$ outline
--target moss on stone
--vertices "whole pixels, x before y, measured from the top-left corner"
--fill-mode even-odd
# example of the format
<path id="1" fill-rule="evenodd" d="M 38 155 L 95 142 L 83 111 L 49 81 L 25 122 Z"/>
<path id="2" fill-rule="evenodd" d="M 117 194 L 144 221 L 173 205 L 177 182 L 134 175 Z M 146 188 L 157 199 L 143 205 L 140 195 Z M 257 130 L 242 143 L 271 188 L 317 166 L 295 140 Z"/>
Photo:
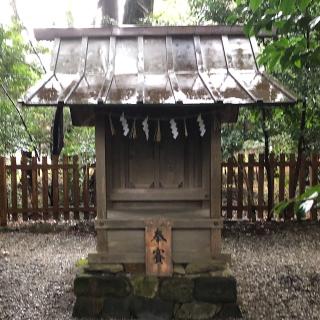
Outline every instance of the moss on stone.
<path id="1" fill-rule="evenodd" d="M 124 271 L 123 265 L 121 264 L 89 264 L 85 269 L 89 272 L 101 272 L 110 273 L 114 274 L 119 273 Z"/>
<path id="2" fill-rule="evenodd" d="M 220 305 L 207 303 L 195 302 L 191 302 L 193 303 L 188 303 L 184 304 L 179 308 L 177 308 L 174 319 L 179 320 L 183 320 L 187 319 L 192 320 L 207 320 L 211 319 L 220 311 L 221 307 Z"/>
<path id="3" fill-rule="evenodd" d="M 223 271 L 226 267 L 227 266 L 226 262 L 219 260 L 206 260 L 202 261 L 199 261 L 188 264 L 185 270 L 186 270 L 186 274 L 195 274 L 212 272 L 219 271 Z"/>
<path id="4" fill-rule="evenodd" d="M 133 291 L 134 295 L 147 298 L 153 298 L 157 295 L 158 287 L 158 282 L 159 282 L 157 277 L 141 275 L 133 275 L 131 279 L 131 284 L 133 288 Z"/>

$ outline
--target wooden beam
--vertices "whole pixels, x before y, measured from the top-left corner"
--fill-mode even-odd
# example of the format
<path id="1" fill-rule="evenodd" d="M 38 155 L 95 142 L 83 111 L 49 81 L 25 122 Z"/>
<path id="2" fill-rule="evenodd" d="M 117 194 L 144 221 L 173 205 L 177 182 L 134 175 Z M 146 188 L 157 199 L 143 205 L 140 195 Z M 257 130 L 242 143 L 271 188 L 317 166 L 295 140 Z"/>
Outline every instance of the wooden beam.
<path id="1" fill-rule="evenodd" d="M 222 229 L 222 220 L 220 219 L 167 219 L 171 222 L 172 229 L 202 229 L 206 230 L 211 229 Z M 128 230 L 134 230 L 132 229 L 140 230 L 144 230 L 146 222 L 145 219 L 120 219 L 118 220 L 103 220 L 96 221 L 95 226 L 96 230 L 97 229 Z"/>
<path id="2" fill-rule="evenodd" d="M 116 254 L 88 254 L 89 265 L 96 265 L 110 263 L 145 263 L 145 256 L 144 252 L 120 252 Z M 191 254 L 187 251 L 183 252 L 173 252 L 173 256 L 172 259 L 174 263 L 189 263 L 196 262 L 200 260 L 206 260 L 211 259 L 206 252 L 196 251 Z M 231 259 L 230 255 L 224 254 L 219 254 L 214 258 L 230 263 Z"/>
<path id="3" fill-rule="evenodd" d="M 35 29 L 34 32 L 36 40 L 44 40 L 51 41 L 57 38 L 91 37 L 125 36 L 155 36 L 178 35 L 204 35 L 217 36 L 226 35 L 243 37 L 245 34 L 243 30 L 243 26 L 225 26 L 216 25 L 212 26 L 144 26 L 126 27 L 108 26 L 101 28 L 51 28 Z M 275 32 L 260 32 L 257 37 L 266 38 L 275 36 Z"/>
<path id="4" fill-rule="evenodd" d="M 98 221 L 101 220 L 107 219 L 107 187 L 106 178 L 107 174 L 106 167 L 106 121 L 105 117 L 97 112 L 95 122 L 95 132 L 96 154 L 96 197 L 97 217 Z M 97 233 L 97 252 L 106 252 L 108 247 L 107 234 L 106 230 L 102 230 Z"/>
<path id="5" fill-rule="evenodd" d="M 197 201 L 208 200 L 208 194 L 205 189 L 200 188 L 182 189 L 150 189 L 141 188 L 137 189 L 114 189 L 110 195 L 110 200 L 115 201 L 148 201 L 146 202 L 155 201 L 191 201 Z"/>
<path id="6" fill-rule="evenodd" d="M 221 219 L 221 159 L 221 120 L 213 115 L 211 123 L 211 145 L 210 152 L 211 156 L 210 167 L 210 217 L 213 219 Z M 211 231 L 211 253 L 212 257 L 216 257 L 220 255 L 221 251 L 221 229 L 215 229 Z"/>

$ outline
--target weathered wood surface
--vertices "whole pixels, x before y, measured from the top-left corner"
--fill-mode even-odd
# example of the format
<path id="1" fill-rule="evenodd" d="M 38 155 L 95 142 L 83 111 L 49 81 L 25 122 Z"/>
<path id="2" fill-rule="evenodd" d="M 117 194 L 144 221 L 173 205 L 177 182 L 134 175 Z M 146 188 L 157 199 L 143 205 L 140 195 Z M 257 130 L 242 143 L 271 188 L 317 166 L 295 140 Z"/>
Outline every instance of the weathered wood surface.
<path id="1" fill-rule="evenodd" d="M 222 177 L 221 168 L 220 164 L 222 159 L 221 150 L 221 123 L 219 119 L 215 117 L 212 117 L 211 126 L 211 132 L 210 136 L 211 140 L 210 156 L 211 154 L 210 167 L 210 218 L 217 219 L 221 218 L 221 193 Z M 222 229 L 219 228 L 211 230 L 211 255 L 213 258 L 218 256 L 221 252 L 221 230 Z M 230 172 L 233 168 L 228 167 Z M 229 175 L 229 185 L 230 183 L 230 173 Z"/>
<path id="2" fill-rule="evenodd" d="M 9 220 L 15 221 L 42 218 L 46 220 L 55 217 L 59 219 L 83 219 L 95 217 L 96 207 L 92 191 L 83 182 L 92 180 L 93 166 L 87 166 L 86 170 L 77 157 L 75 156 L 66 160 L 52 160 L 44 157 L 38 161 L 24 157 L 19 161 L 14 158 L 7 159 L 6 172 L 7 204 L 7 215 Z M 210 176 L 209 172 L 199 174 L 199 168 L 195 165 L 191 180 L 186 177 L 187 184 L 186 188 L 139 188 L 121 189 L 120 185 L 112 189 L 110 185 L 109 204 L 112 219 L 131 219 L 136 214 L 135 218 L 160 217 L 178 219 L 183 217 L 192 219 L 207 218 L 211 217 L 209 207 L 210 193 L 206 186 L 205 178 Z M 263 155 L 253 156 L 249 167 L 248 157 L 240 154 L 231 161 L 222 162 L 222 185 L 221 189 L 223 203 L 220 211 L 224 219 L 253 219 L 247 212 L 255 211 L 257 219 L 266 219 L 267 207 L 267 186 Z M 273 157 L 274 203 L 288 199 L 289 193 L 293 195 L 292 178 L 292 170 L 295 166 L 295 159 L 291 156 L 282 155 Z M 299 179 L 299 184 L 295 194 L 300 194 L 310 186 L 319 183 L 319 155 L 307 156 L 302 157 Z M 308 219 L 318 220 L 318 209 L 313 209 L 311 214 L 307 214 Z M 248 190 L 252 190 L 253 185 L 253 202 L 248 204 Z M 195 161 L 191 158 L 186 162 L 186 167 L 193 167 Z"/>
<path id="3" fill-rule="evenodd" d="M 146 268 L 146 274 L 152 276 L 171 276 L 173 272 L 172 253 L 172 238 L 171 223 L 168 221 L 160 219 L 161 220 L 150 220 L 146 222 L 145 227 L 145 246 L 146 254 L 145 258 Z"/>
<path id="4" fill-rule="evenodd" d="M 105 262 L 118 263 L 120 262 L 125 263 L 145 263 L 146 255 L 145 232 L 144 228 L 139 230 L 108 230 L 108 256 Z M 180 230 L 172 229 L 172 261 L 176 263 L 187 263 L 201 259 L 209 259 L 211 256 L 210 240 L 211 236 L 210 230 L 195 230 L 191 229 L 187 230 Z"/>
<path id="5" fill-rule="evenodd" d="M 6 177 L 6 167 L 5 158 L 1 157 L 0 158 L 0 226 L 3 227 L 7 225 L 7 196 Z"/>

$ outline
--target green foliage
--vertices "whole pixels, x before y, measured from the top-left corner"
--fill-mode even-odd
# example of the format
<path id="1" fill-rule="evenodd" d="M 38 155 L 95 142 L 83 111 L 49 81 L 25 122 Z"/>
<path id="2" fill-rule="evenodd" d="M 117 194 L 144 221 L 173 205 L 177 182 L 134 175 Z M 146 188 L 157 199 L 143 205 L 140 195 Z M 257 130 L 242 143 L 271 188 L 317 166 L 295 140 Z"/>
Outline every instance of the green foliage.
<path id="1" fill-rule="evenodd" d="M 36 64 L 27 62 L 27 58 L 31 53 L 31 48 L 24 40 L 22 36 L 22 27 L 19 22 L 14 20 L 12 24 L 8 29 L 0 25 L 0 80 L 2 85 L 6 88 L 13 99 L 18 99 L 25 90 L 33 84 L 40 74 L 40 70 Z M 12 154 L 19 149 L 27 149 L 31 148 L 30 142 L 20 120 L 19 116 L 11 103 L 0 87 L 0 154 Z"/>
<path id="2" fill-rule="evenodd" d="M 88 259 L 84 258 L 81 258 L 77 260 L 75 264 L 76 267 L 79 268 L 88 266 Z"/>
<path id="3" fill-rule="evenodd" d="M 153 12 L 141 22 L 142 24 L 153 25 L 192 25 L 197 24 L 197 20 L 195 16 L 190 14 L 189 6 L 187 4 L 187 0 L 156 0 Z M 170 8 L 170 10 L 167 9 Z"/>
<path id="4" fill-rule="evenodd" d="M 287 209 L 293 208 L 294 213 L 298 220 L 302 220 L 310 210 L 314 207 L 318 207 L 320 198 L 320 185 L 315 185 L 317 186 L 310 187 L 302 194 L 292 199 L 287 200 L 279 203 L 273 208 L 275 213 L 279 218 Z"/>
<path id="5" fill-rule="evenodd" d="M 234 7 L 234 0 L 210 0 L 212 1 L 204 0 L 188 0 L 191 9 L 191 13 L 196 19 L 196 21 L 205 21 L 206 23 L 221 24 L 225 24 L 228 22 L 228 18 L 231 14 Z"/>
<path id="6" fill-rule="evenodd" d="M 94 162 L 95 158 L 95 145 L 94 128 L 90 127 L 71 127 L 66 131 L 65 136 L 65 146 L 63 150 L 63 154 L 68 155 L 81 155 L 81 160 L 85 163 L 90 163 Z"/>
<path id="7" fill-rule="evenodd" d="M 21 108 L 21 112 L 26 123 L 29 131 L 34 140 L 34 145 L 31 142 L 15 108 L 0 87 L 0 155 L 12 155 L 19 150 L 32 150 L 35 146 L 40 154 L 50 154 L 52 142 L 52 126 L 55 110 L 54 108 L 41 108 L 37 107 L 33 108 Z M 41 75 L 40 67 L 34 62 L 29 63 L 34 54 L 29 44 L 22 36 L 23 28 L 19 21 L 13 20 L 12 25 L 6 28 L 0 25 L 0 81 L 8 91 L 10 95 L 16 102 L 25 92 Z M 64 126 L 66 132 L 64 154 L 68 155 L 77 154 L 82 154 L 86 160 L 92 160 L 94 157 L 94 133 L 93 129 L 85 128 L 75 128 L 71 126 L 70 112 L 65 109 L 64 116 Z M 40 47 L 36 50 L 41 53 L 46 52 L 46 49 Z"/>
<path id="8" fill-rule="evenodd" d="M 320 55 L 319 32 L 318 26 L 320 22 L 320 3 L 316 0 L 269 0 L 265 1 L 257 0 L 243 0 L 238 2 L 238 7 L 236 11 L 235 16 L 240 12 L 245 14 L 245 29 L 248 35 L 257 35 L 260 31 L 269 30 L 277 30 L 278 38 L 269 42 L 265 48 L 259 62 L 267 66 L 269 70 L 285 70 L 289 68 L 296 69 L 300 69 L 309 65 L 319 66 L 320 62 Z"/>

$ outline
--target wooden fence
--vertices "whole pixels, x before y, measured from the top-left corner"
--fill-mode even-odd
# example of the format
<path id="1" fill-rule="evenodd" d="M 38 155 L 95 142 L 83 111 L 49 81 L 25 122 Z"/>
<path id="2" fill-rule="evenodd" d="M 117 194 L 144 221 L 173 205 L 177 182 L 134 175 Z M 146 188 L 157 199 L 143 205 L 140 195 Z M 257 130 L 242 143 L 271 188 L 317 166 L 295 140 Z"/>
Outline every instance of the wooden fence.
<path id="1" fill-rule="evenodd" d="M 319 155 L 314 154 L 309 157 L 302 156 L 297 189 L 294 188 L 294 178 L 296 163 L 296 157 L 294 154 L 288 155 L 282 154 L 277 157 L 272 153 L 269 158 L 271 177 L 271 184 L 269 189 L 267 182 L 264 154 L 255 155 L 250 153 L 247 157 L 241 154 L 236 157 L 231 158 L 226 162 L 222 163 L 223 177 L 222 192 L 223 196 L 222 211 L 222 215 L 227 219 L 243 219 L 254 220 L 259 219 L 263 220 L 267 219 L 268 209 L 268 199 L 270 199 L 271 208 L 279 202 L 293 197 L 304 192 L 307 186 L 315 185 L 320 182 Z M 317 209 L 313 208 L 307 218 L 314 220 L 318 220 L 318 214 Z M 287 212 L 284 218 L 289 219 L 293 218 L 293 210 Z M 273 219 L 282 217 L 275 217 L 272 215 Z"/>
<path id="2" fill-rule="evenodd" d="M 95 202 L 93 198 L 95 192 L 94 188 L 95 184 L 93 180 L 94 171 L 94 167 L 89 165 L 79 165 L 79 159 L 77 155 L 71 158 L 65 157 L 59 161 L 58 157 L 53 157 L 51 161 L 46 157 L 42 157 L 41 161 L 38 161 L 36 157 L 30 158 L 22 157 L 20 163 L 17 163 L 16 158 L 12 157 L 6 164 L 4 159 L 0 157 L 0 210 L 1 224 L 4 225 L 6 220 L 17 221 L 19 218 L 25 221 L 42 219 L 44 220 L 53 219 L 58 220 L 62 219 L 66 220 L 73 219 L 88 219 L 95 216 Z"/>
<path id="3" fill-rule="evenodd" d="M 80 165 L 78 155 L 71 158 L 65 157 L 59 160 L 56 156 L 51 160 L 44 156 L 39 162 L 36 158 L 29 159 L 23 156 L 19 164 L 14 157 L 8 159 L 0 158 L 0 225 L 6 225 L 7 221 L 47 219 L 63 220 L 78 219 L 89 219 L 95 217 L 95 188 L 94 165 Z M 296 160 L 295 155 L 287 155 L 281 154 L 278 158 L 271 154 L 270 158 L 271 178 L 272 183 L 268 193 L 265 164 L 263 154 L 257 155 L 251 154 L 247 156 L 240 154 L 236 157 L 233 157 L 222 163 L 222 216 L 226 219 L 244 219 L 253 220 L 258 219 L 262 220 L 267 218 L 268 208 L 268 196 L 273 205 L 294 195 L 293 183 Z M 318 184 L 320 172 L 319 155 L 313 155 L 309 157 L 302 157 L 297 193 L 302 193 L 307 186 Z M 313 208 L 308 218 L 314 220 L 318 219 L 318 212 Z M 285 217 L 293 218 L 292 212 Z"/>

